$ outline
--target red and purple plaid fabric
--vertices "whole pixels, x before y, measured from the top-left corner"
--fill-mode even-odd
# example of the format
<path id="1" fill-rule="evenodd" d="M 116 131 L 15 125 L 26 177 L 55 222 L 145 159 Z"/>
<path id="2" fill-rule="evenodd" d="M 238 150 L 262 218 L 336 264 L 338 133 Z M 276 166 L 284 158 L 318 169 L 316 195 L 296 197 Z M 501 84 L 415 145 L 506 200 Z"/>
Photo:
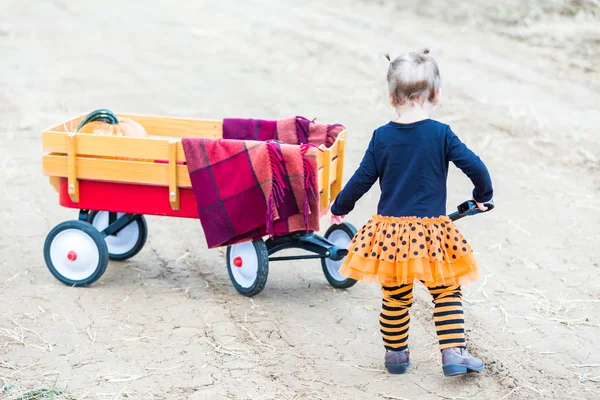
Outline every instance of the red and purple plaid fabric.
<path id="1" fill-rule="evenodd" d="M 334 124 L 330 125 L 317 123 L 301 116 L 297 116 L 276 121 L 249 119 L 229 118 L 223 119 L 223 139 L 251 140 L 262 141 L 277 140 L 289 144 L 312 144 L 316 146 L 324 145 L 329 148 L 335 141 L 338 135 L 345 127 L 340 124 Z"/>
<path id="2" fill-rule="evenodd" d="M 200 218 L 209 248 L 230 245 L 270 235 L 281 235 L 304 230 L 319 231 L 319 212 L 318 189 L 315 176 L 317 169 L 315 152 L 302 147 L 269 142 L 217 139 L 183 138 L 182 142 L 186 157 L 193 190 L 195 194 Z"/>

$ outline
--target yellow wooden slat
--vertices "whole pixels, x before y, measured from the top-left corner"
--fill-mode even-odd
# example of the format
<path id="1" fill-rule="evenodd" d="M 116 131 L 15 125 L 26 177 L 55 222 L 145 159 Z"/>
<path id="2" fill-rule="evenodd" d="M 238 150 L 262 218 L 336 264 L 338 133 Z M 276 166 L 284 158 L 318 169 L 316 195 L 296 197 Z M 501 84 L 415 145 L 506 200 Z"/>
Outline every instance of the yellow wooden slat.
<path id="1" fill-rule="evenodd" d="M 106 136 L 101 136 L 85 134 L 77 134 L 77 153 L 81 155 L 88 155 L 112 157 L 127 157 L 131 158 L 165 160 L 165 156 L 169 151 L 169 139 L 151 138 L 137 138 Z M 42 147 L 45 152 L 66 153 L 68 144 L 68 134 L 47 131 L 42 133 Z M 176 145 L 177 151 L 177 161 L 185 162 L 185 156 L 181 142 L 177 141 Z"/>
<path id="2" fill-rule="evenodd" d="M 77 135 L 73 134 L 69 134 L 67 138 L 68 138 L 67 152 L 67 166 L 68 188 L 68 193 L 71 199 L 75 203 L 79 203 L 79 186 L 77 178 L 77 167 L 76 163 L 77 149 Z"/>
<path id="3" fill-rule="evenodd" d="M 346 140 L 345 133 L 342 137 L 338 137 L 338 156 L 336 160 L 336 164 L 335 168 L 336 174 L 335 180 L 333 182 L 331 192 L 331 197 L 332 201 L 335 199 L 341 190 L 343 181 L 343 175 L 344 161 Z"/>
<path id="4" fill-rule="evenodd" d="M 340 155 L 340 151 L 344 152 L 345 146 L 345 142 L 347 131 L 343 130 L 338 136 L 335 142 L 329 149 L 331 156 L 332 163 L 335 163 L 335 167 L 331 169 L 330 178 L 330 182 L 332 183 L 337 180 L 337 176 L 340 175 L 339 168 L 337 163 L 337 159 Z M 322 151 L 317 151 L 317 166 L 319 169 L 319 186 L 322 190 L 322 179 L 324 159 L 324 154 L 327 149 L 324 145 L 319 147 Z M 342 145 L 342 140 L 344 142 Z M 342 161 L 343 164 L 343 158 Z"/>
<path id="5" fill-rule="evenodd" d="M 177 186 L 177 141 L 172 141 L 169 145 L 169 199 L 171 206 L 173 210 L 179 210 L 180 206 L 179 195 L 179 190 Z"/>
<path id="6" fill-rule="evenodd" d="M 96 180 L 169 186 L 169 165 L 167 164 L 133 161 L 100 159 L 99 158 L 76 157 L 76 163 L 77 175 L 78 179 Z M 54 154 L 50 154 L 43 157 L 43 170 L 46 175 L 65 177 L 67 176 L 67 156 Z M 189 174 L 186 166 L 182 165 L 177 165 L 177 187 L 191 187 Z"/>
<path id="7" fill-rule="evenodd" d="M 151 116 L 128 114 L 117 114 L 118 117 L 123 117 L 132 119 L 139 123 L 145 128 L 149 135 L 176 137 L 222 137 L 222 120 L 217 120 L 201 119 Z"/>
<path id="8" fill-rule="evenodd" d="M 337 159 L 331 161 L 331 165 L 329 175 L 330 186 L 334 186 L 337 181 L 338 165 L 338 160 Z M 323 188 L 323 182 L 324 168 L 322 168 L 318 170 L 318 181 L 319 189 L 322 190 Z M 330 188 L 330 197 L 333 197 L 332 193 Z"/>
<path id="9" fill-rule="evenodd" d="M 149 135 L 171 137 L 222 137 L 222 120 L 216 120 L 167 117 L 129 114 L 117 114 L 117 118 L 130 118 L 141 124 Z M 55 132 L 74 132 L 80 121 L 88 114 L 84 114 L 54 126 L 47 130 Z"/>
<path id="10" fill-rule="evenodd" d="M 333 160 L 332 159 L 330 170 L 329 178 L 330 186 L 333 186 L 337 180 L 337 178 L 338 170 L 337 172 L 338 160 L 337 159 Z M 330 200 L 333 200 L 333 196 L 330 188 Z"/>
<path id="11" fill-rule="evenodd" d="M 323 159 L 322 180 L 323 186 L 321 187 L 322 191 L 321 196 L 321 208 L 329 204 L 330 189 L 330 185 L 326 183 L 330 181 L 331 163 L 331 151 L 327 148 L 323 153 Z"/>

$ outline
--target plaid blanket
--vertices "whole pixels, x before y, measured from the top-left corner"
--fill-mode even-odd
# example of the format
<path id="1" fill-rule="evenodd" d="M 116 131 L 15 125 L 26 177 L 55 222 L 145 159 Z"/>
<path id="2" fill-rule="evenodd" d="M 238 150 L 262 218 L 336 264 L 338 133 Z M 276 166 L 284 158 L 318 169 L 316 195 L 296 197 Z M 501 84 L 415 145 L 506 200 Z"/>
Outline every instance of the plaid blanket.
<path id="1" fill-rule="evenodd" d="M 315 150 L 305 146 L 286 145 L 271 141 L 267 142 L 217 139 L 183 138 L 182 142 L 190 175 L 192 187 L 195 194 L 201 222 L 209 248 L 230 245 L 267 236 L 284 235 L 295 231 L 319 231 L 319 209 L 318 186 L 316 178 L 317 167 Z"/>
<path id="2" fill-rule="evenodd" d="M 223 139 L 251 140 L 260 141 L 277 140 L 289 144 L 313 144 L 316 146 L 325 145 L 329 147 L 334 143 L 339 133 L 344 129 L 344 125 L 338 124 L 329 125 L 317 123 L 300 116 L 275 121 L 248 119 L 227 118 L 223 120 Z"/>

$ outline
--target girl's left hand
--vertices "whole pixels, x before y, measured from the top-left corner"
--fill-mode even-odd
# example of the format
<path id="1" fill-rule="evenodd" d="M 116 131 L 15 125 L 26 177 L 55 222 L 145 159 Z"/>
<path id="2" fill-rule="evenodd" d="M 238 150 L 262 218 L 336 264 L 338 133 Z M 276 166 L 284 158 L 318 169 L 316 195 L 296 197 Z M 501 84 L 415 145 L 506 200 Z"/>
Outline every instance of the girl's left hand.
<path id="1" fill-rule="evenodd" d="M 483 204 L 485 203 L 480 203 L 475 201 L 476 204 L 479 210 L 484 212 L 487 211 L 488 208 Z"/>

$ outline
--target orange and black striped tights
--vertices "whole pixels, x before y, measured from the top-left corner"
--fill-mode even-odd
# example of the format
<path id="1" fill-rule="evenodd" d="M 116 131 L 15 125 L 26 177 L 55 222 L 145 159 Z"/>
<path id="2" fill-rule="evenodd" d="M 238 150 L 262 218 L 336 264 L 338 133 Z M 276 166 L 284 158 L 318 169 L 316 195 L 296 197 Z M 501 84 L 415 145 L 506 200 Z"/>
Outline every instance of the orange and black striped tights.
<path id="1" fill-rule="evenodd" d="M 384 345 L 387 350 L 396 351 L 408 349 L 408 335 L 410 318 L 409 310 L 413 300 L 413 284 L 393 287 L 382 287 L 383 297 L 382 310 L 380 316 L 380 329 L 382 334 Z M 427 287 L 433 298 L 434 310 L 433 316 L 439 342 L 440 349 L 466 346 L 464 328 L 464 322 L 462 304 L 462 293 L 460 285 L 450 286 Z"/>

